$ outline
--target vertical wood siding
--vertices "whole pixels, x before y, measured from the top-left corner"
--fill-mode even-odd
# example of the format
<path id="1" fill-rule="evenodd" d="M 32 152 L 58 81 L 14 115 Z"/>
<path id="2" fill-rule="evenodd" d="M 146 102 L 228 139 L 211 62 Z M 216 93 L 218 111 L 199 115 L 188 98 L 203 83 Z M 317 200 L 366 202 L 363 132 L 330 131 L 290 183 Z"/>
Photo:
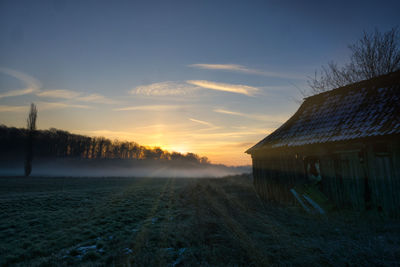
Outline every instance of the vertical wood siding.
<path id="1" fill-rule="evenodd" d="M 289 190 L 299 183 L 304 182 L 303 176 L 304 178 L 302 160 L 296 159 L 292 156 L 290 157 L 286 155 L 280 155 L 277 157 L 265 158 L 261 159 L 253 158 L 253 168 L 254 184 L 256 191 L 262 199 L 269 201 L 288 203 L 294 203 L 294 200 Z"/>
<path id="2" fill-rule="evenodd" d="M 366 207 L 364 206 L 365 201 L 364 192 L 365 192 L 363 175 L 362 167 L 357 153 L 353 152 L 354 153 L 344 153 L 340 155 L 339 171 L 341 176 L 343 179 L 343 201 L 345 206 L 351 207 L 356 210 L 362 210 Z"/>
<path id="3" fill-rule="evenodd" d="M 373 148 L 375 144 L 369 144 L 363 149 L 346 152 L 339 152 L 329 151 L 318 156 L 322 178 L 321 187 L 322 192 L 339 208 L 349 208 L 360 211 L 369 208 L 380 210 L 387 214 L 395 214 L 400 215 L 400 141 L 395 141 L 388 144 L 389 149 L 384 153 L 377 153 Z M 283 203 L 294 203 L 294 199 L 290 193 L 290 189 L 297 185 L 307 182 L 303 161 L 301 157 L 295 157 L 294 152 L 276 154 L 272 156 L 260 158 L 253 157 L 253 168 L 254 184 L 256 191 L 263 200 Z"/>

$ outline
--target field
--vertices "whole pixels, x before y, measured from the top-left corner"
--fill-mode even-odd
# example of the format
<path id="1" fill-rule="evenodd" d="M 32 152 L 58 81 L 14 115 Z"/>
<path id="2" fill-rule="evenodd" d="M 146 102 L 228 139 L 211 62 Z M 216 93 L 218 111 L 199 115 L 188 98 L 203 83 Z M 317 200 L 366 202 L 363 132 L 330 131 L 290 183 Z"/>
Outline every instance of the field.
<path id="1" fill-rule="evenodd" d="M 253 190 L 251 177 L 245 175 L 217 179 L 195 178 L 100 178 L 0 177 L 0 265 L 43 266 L 66 265 L 101 266 L 105 265 L 168 266 L 221 266 L 326 265 L 343 266 L 350 265 L 372 266 L 381 265 L 392 266 L 400 264 L 400 225 L 398 221 L 381 218 L 375 214 L 354 214 L 337 212 L 326 217 L 308 216 L 296 207 L 282 207 L 269 203 L 262 203 Z"/>

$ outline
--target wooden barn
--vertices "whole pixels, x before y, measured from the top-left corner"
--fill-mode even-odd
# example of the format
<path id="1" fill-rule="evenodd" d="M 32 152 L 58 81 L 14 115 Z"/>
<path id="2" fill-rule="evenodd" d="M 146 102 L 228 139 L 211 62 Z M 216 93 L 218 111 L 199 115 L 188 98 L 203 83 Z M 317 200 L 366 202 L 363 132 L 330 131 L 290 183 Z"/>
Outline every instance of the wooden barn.
<path id="1" fill-rule="evenodd" d="M 289 189 L 302 184 L 314 183 L 325 196 L 338 207 L 348 207 L 356 210 L 375 209 L 390 214 L 400 214 L 400 71 L 332 90 L 306 98 L 296 113 L 279 128 L 245 152 L 252 155 L 254 183 L 257 192 L 264 200 L 291 203 L 295 200 Z"/>

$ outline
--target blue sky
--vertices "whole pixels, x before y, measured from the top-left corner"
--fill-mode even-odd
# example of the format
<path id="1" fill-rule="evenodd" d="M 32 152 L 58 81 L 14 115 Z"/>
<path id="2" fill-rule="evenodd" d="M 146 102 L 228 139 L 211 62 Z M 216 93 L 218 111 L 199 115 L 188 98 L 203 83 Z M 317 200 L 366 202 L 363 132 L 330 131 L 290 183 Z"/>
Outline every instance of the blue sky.
<path id="1" fill-rule="evenodd" d="M 39 111 L 38 126 L 42 129 L 54 127 L 84 134 L 131 140 L 150 146 L 157 145 L 167 149 L 194 152 L 207 156 L 214 162 L 238 165 L 250 163 L 250 158 L 242 152 L 284 122 L 300 105 L 293 99 L 301 99 L 296 87 L 307 89 L 307 76 L 312 76 L 314 71 L 331 60 L 344 64 L 349 54 L 348 45 L 360 38 L 364 30 L 369 32 L 375 29 L 386 31 L 399 24 L 400 1 L 131 1 L 0 1 L 0 123 L 10 126 L 24 127 L 30 101 L 37 103 Z"/>

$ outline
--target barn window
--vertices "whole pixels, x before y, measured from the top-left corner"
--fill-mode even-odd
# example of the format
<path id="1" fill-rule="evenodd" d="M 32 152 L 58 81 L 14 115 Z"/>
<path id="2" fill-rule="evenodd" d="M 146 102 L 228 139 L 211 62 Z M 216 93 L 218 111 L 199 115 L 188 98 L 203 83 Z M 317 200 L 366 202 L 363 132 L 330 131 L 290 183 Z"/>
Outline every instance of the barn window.
<path id="1" fill-rule="evenodd" d="M 306 157 L 304 162 L 305 166 L 305 170 L 308 178 L 310 182 L 315 183 L 315 184 L 320 182 L 322 178 L 321 176 L 320 167 L 320 162 L 318 158 L 314 157 Z"/>

